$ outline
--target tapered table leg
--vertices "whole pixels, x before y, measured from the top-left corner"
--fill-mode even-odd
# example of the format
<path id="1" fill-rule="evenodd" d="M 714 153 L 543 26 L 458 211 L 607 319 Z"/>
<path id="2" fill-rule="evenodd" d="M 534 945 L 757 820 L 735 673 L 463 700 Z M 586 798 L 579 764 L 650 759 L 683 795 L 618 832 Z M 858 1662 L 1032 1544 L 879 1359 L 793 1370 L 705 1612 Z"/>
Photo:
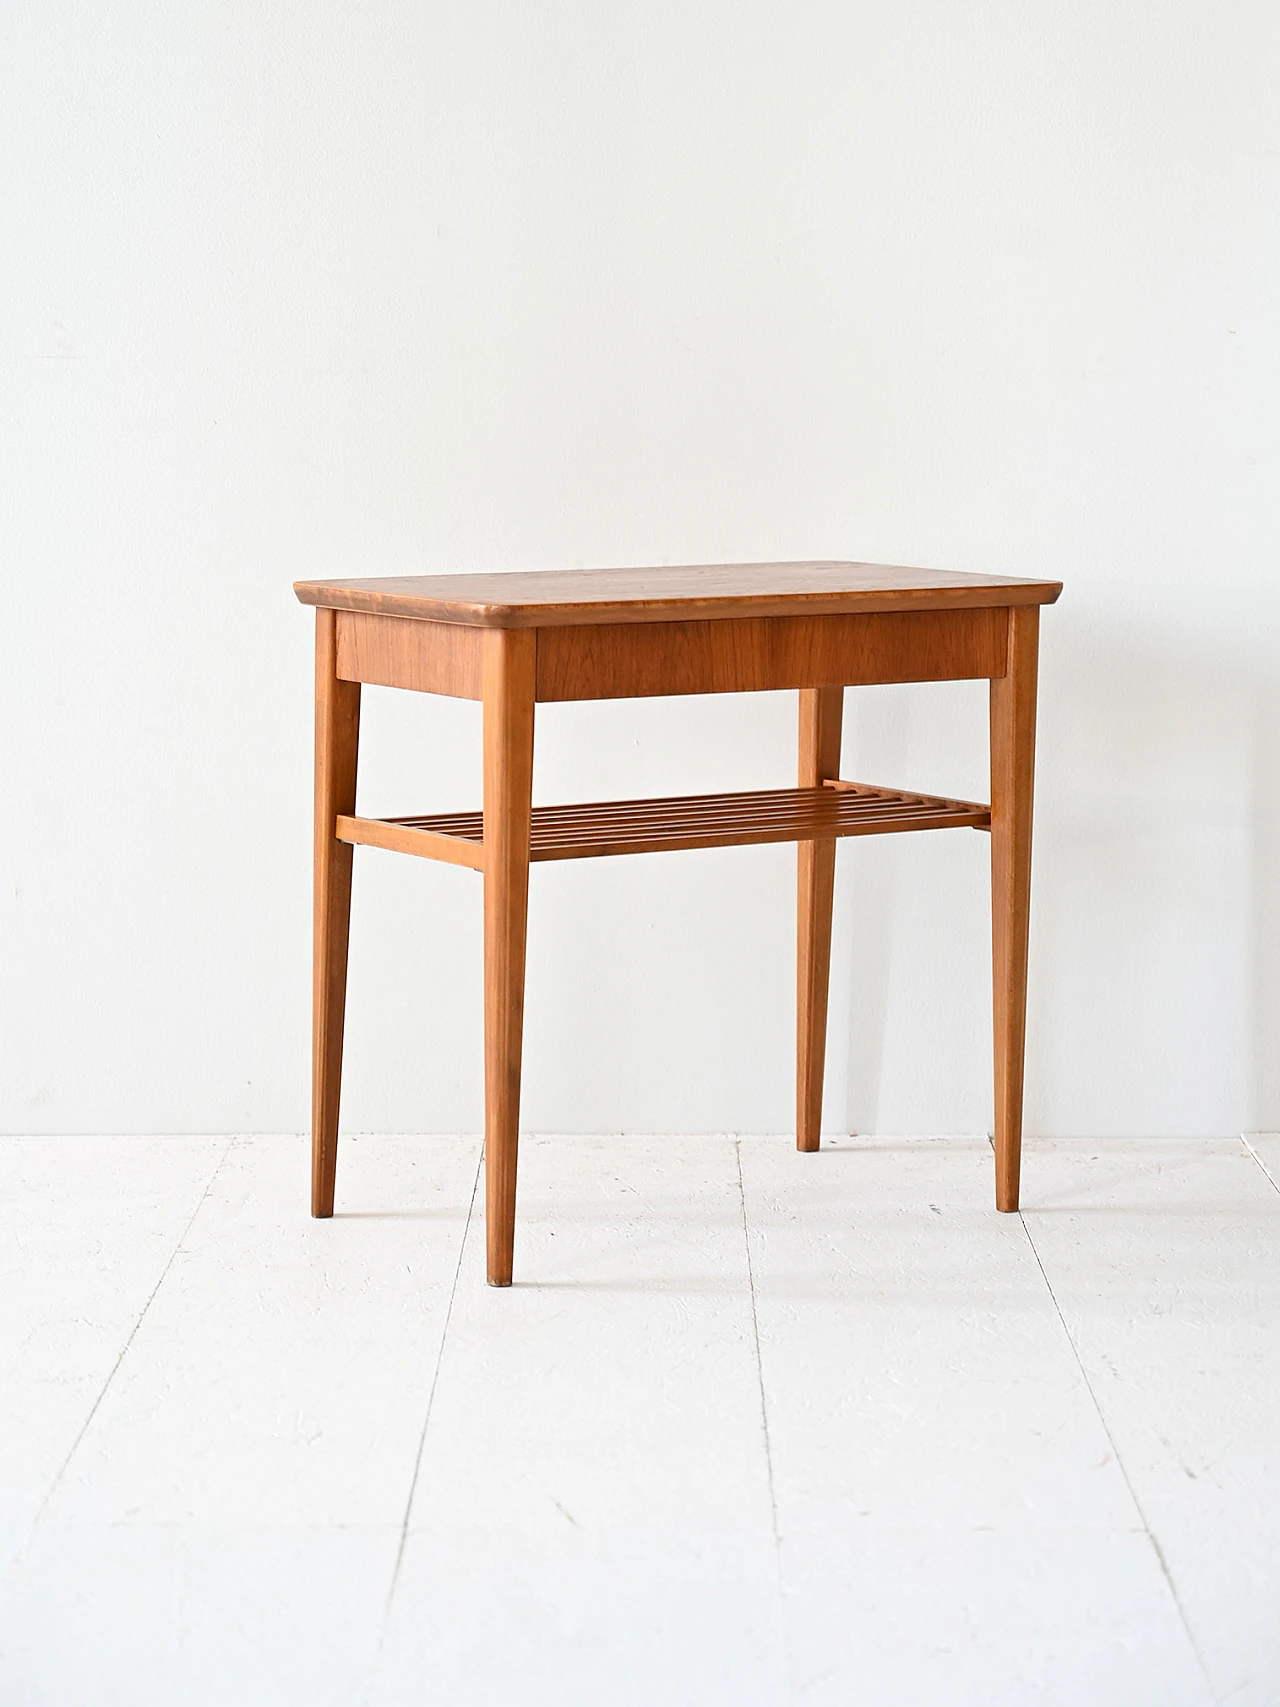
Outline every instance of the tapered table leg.
<path id="1" fill-rule="evenodd" d="M 343 1046 L 353 848 L 335 839 L 335 817 L 354 812 L 355 802 L 361 685 L 336 677 L 336 613 L 332 608 L 317 608 L 315 727 L 313 976 L 312 1119 L 312 1215 L 320 1218 L 333 1215 Z"/>
<path id="2" fill-rule="evenodd" d="M 531 811 L 536 639 L 532 631 L 495 629 L 486 633 L 483 666 L 484 777 L 483 782 L 485 1035 L 485 1140 L 487 1279 L 492 1286 L 511 1285 L 513 1265 Z"/>
<path id="3" fill-rule="evenodd" d="M 797 1015 L 797 1149 L 816 1152 L 820 1144 L 828 1001 L 835 861 L 835 838 L 799 842 L 798 847 Z M 839 777 L 844 689 L 839 688 L 803 689 L 799 695 L 799 786 L 810 788 Z"/>
<path id="4" fill-rule="evenodd" d="M 990 682 L 992 912 L 996 1207 L 1006 1212 L 1018 1209 L 1023 1098 L 1039 610 L 1033 605 L 1010 609 L 1007 675 Z"/>

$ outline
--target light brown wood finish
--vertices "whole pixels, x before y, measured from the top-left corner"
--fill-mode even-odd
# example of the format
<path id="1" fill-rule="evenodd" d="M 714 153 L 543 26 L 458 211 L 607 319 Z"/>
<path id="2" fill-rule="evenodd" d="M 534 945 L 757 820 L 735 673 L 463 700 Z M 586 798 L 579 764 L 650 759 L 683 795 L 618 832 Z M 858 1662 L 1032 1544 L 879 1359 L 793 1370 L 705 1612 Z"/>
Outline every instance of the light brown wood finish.
<path id="1" fill-rule="evenodd" d="M 1062 583 L 853 562 L 807 561 L 797 562 L 404 577 L 295 583 L 295 593 L 304 603 L 486 627 L 551 627 L 714 618 L 813 615 L 825 613 L 957 609 L 1054 602 Z"/>
<path id="2" fill-rule="evenodd" d="M 820 1136 L 835 841 L 843 836 L 965 826 L 991 830 L 997 1207 L 1017 1208 L 1023 1084 L 1038 610 L 1060 594 L 1061 583 L 834 562 L 800 563 L 298 583 L 299 600 L 317 606 L 314 1087 L 313 1213 L 332 1214 L 353 844 L 369 844 L 469 867 L 484 873 L 486 1165 L 488 1276 L 498 1286 L 512 1278 L 529 863 L 533 861 L 794 840 L 799 844 L 797 1004 L 797 1145 L 816 1150 Z M 535 701 L 784 689 L 801 692 L 800 787 L 738 793 L 530 808 Z M 872 787 L 837 778 L 842 691 L 847 684 L 975 678 L 990 679 L 992 806 Z M 354 802 L 360 681 L 483 699 L 484 810 L 375 820 L 356 816 Z"/>
<path id="3" fill-rule="evenodd" d="M 483 637 L 476 629 L 454 624 L 391 616 L 363 614 L 340 609 L 337 619 L 337 675 L 348 680 L 476 700 L 481 697 L 481 652 Z"/>
<path id="4" fill-rule="evenodd" d="M 495 630 L 485 636 L 483 664 L 483 775 L 486 1236 L 488 1282 L 507 1287 L 512 1281 L 518 1146 L 534 728 L 535 638 L 532 632 Z"/>
<path id="5" fill-rule="evenodd" d="M 996 1204 L 1000 1211 L 1016 1211 L 1019 1201 L 1030 893 L 1039 610 L 1035 606 L 1010 609 L 1008 671 L 990 685 L 991 840 Z"/>
<path id="6" fill-rule="evenodd" d="M 340 1101 L 353 849 L 335 835 L 338 815 L 354 812 L 355 800 L 361 687 L 336 676 L 335 612 L 321 608 L 316 615 L 314 832 L 312 1124 L 312 1215 L 325 1218 L 333 1214 Z"/>
<path id="7" fill-rule="evenodd" d="M 531 858 L 533 862 L 806 840 L 815 836 L 836 837 L 958 827 L 989 828 L 990 810 L 983 804 L 874 788 L 856 783 L 828 781 L 825 786 L 540 807 L 531 812 Z M 339 816 L 338 838 L 483 870 L 483 815 L 477 811 L 380 820 Z"/>
<path id="8" fill-rule="evenodd" d="M 816 1151 L 820 1148 L 835 864 L 835 838 L 828 836 L 798 843 L 796 1143 L 800 1151 Z M 798 772 L 800 788 L 819 788 L 839 776 L 844 688 L 803 689 L 799 696 L 799 741 Z M 839 803 L 858 797 L 822 788 Z"/>
<path id="9" fill-rule="evenodd" d="M 1004 672 L 1008 622 L 1004 610 L 981 608 L 933 611 L 614 624 L 538 629 L 537 698 L 550 701 L 774 690 L 907 681 L 987 678 Z"/>
<path id="10" fill-rule="evenodd" d="M 475 837 L 463 838 L 455 834 L 439 832 L 430 827 L 430 821 L 383 820 L 341 815 L 336 819 L 338 840 L 355 845 L 367 845 L 465 867 L 478 871 L 484 869 L 482 814 L 472 814 L 476 825 Z"/>

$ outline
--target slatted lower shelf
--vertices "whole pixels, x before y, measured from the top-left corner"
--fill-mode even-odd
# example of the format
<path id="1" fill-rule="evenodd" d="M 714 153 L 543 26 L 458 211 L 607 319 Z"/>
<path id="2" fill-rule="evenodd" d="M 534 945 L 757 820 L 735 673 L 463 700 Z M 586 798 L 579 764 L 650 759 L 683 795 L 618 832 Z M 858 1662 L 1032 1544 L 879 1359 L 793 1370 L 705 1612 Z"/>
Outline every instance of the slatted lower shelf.
<path id="1" fill-rule="evenodd" d="M 980 804 L 840 782 L 814 787 L 539 807 L 532 812 L 531 860 L 540 861 L 960 827 L 990 829 L 990 808 Z M 483 863 L 483 816 L 480 811 L 389 819 L 341 816 L 336 823 L 339 840 L 388 848 L 480 869 Z"/>

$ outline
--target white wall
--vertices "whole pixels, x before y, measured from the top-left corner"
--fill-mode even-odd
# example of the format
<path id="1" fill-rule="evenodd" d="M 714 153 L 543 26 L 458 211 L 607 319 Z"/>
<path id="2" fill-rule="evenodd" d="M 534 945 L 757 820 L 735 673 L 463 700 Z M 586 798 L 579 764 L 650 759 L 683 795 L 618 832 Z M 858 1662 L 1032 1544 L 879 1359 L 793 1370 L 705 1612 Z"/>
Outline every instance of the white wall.
<path id="1" fill-rule="evenodd" d="M 297 576 L 837 556 L 1063 578 L 1067 592 L 1045 616 L 1028 1109 L 1031 1129 L 1055 1134 L 1219 1133 L 1280 1123 L 1280 598 L 1277 588 L 1280 7 L 1267 3 L 654 3 L 48 3 L 7 7 L 0 56 L 4 660 L 1 1125 L 15 1131 L 300 1129 L 307 1119 L 311 619 L 289 592 Z M 794 850 L 765 848 L 540 868 L 533 879 L 525 1097 L 529 1124 L 556 1130 L 790 1129 Z M 827 1122 L 838 1129 L 969 1131 L 989 1124 L 986 840 L 955 833 L 841 847 Z M 472 1130 L 480 1124 L 479 883 L 471 873 L 365 852 L 357 857 L 346 1114 L 353 1129 Z M 777 784 L 793 774 L 794 701 L 768 697 L 540 710 L 537 789 L 543 799 Z M 984 794 L 985 689 L 966 685 L 849 693 L 845 775 Z M 409 811 L 478 803 L 478 708 L 366 690 L 363 810 Z"/>

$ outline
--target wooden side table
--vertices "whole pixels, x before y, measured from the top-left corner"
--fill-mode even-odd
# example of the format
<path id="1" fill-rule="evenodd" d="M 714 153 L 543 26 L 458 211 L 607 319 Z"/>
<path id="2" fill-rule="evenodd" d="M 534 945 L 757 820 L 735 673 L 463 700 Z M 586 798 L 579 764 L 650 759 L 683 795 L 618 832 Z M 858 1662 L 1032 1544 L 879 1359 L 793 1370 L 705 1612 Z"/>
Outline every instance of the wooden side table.
<path id="1" fill-rule="evenodd" d="M 312 1214 L 333 1214 L 353 847 L 372 845 L 469 867 L 484 875 L 485 1143 L 488 1280 L 504 1287 L 512 1278 L 528 880 L 530 861 L 786 841 L 798 842 L 797 1146 L 807 1152 L 819 1148 L 836 839 L 843 836 L 967 826 L 991 831 L 992 857 L 996 1205 L 1004 1211 L 1018 1208 L 1039 607 L 1057 599 L 1061 583 L 850 563 L 799 563 L 418 577 L 297 583 L 298 599 L 317 607 Z M 799 786 L 761 791 L 542 807 L 530 806 L 536 702 L 781 689 L 799 690 Z M 846 685 L 978 678 L 990 680 L 991 805 L 895 791 L 839 780 L 843 691 Z M 373 820 L 355 814 L 361 682 L 483 701 L 483 811 Z"/>

